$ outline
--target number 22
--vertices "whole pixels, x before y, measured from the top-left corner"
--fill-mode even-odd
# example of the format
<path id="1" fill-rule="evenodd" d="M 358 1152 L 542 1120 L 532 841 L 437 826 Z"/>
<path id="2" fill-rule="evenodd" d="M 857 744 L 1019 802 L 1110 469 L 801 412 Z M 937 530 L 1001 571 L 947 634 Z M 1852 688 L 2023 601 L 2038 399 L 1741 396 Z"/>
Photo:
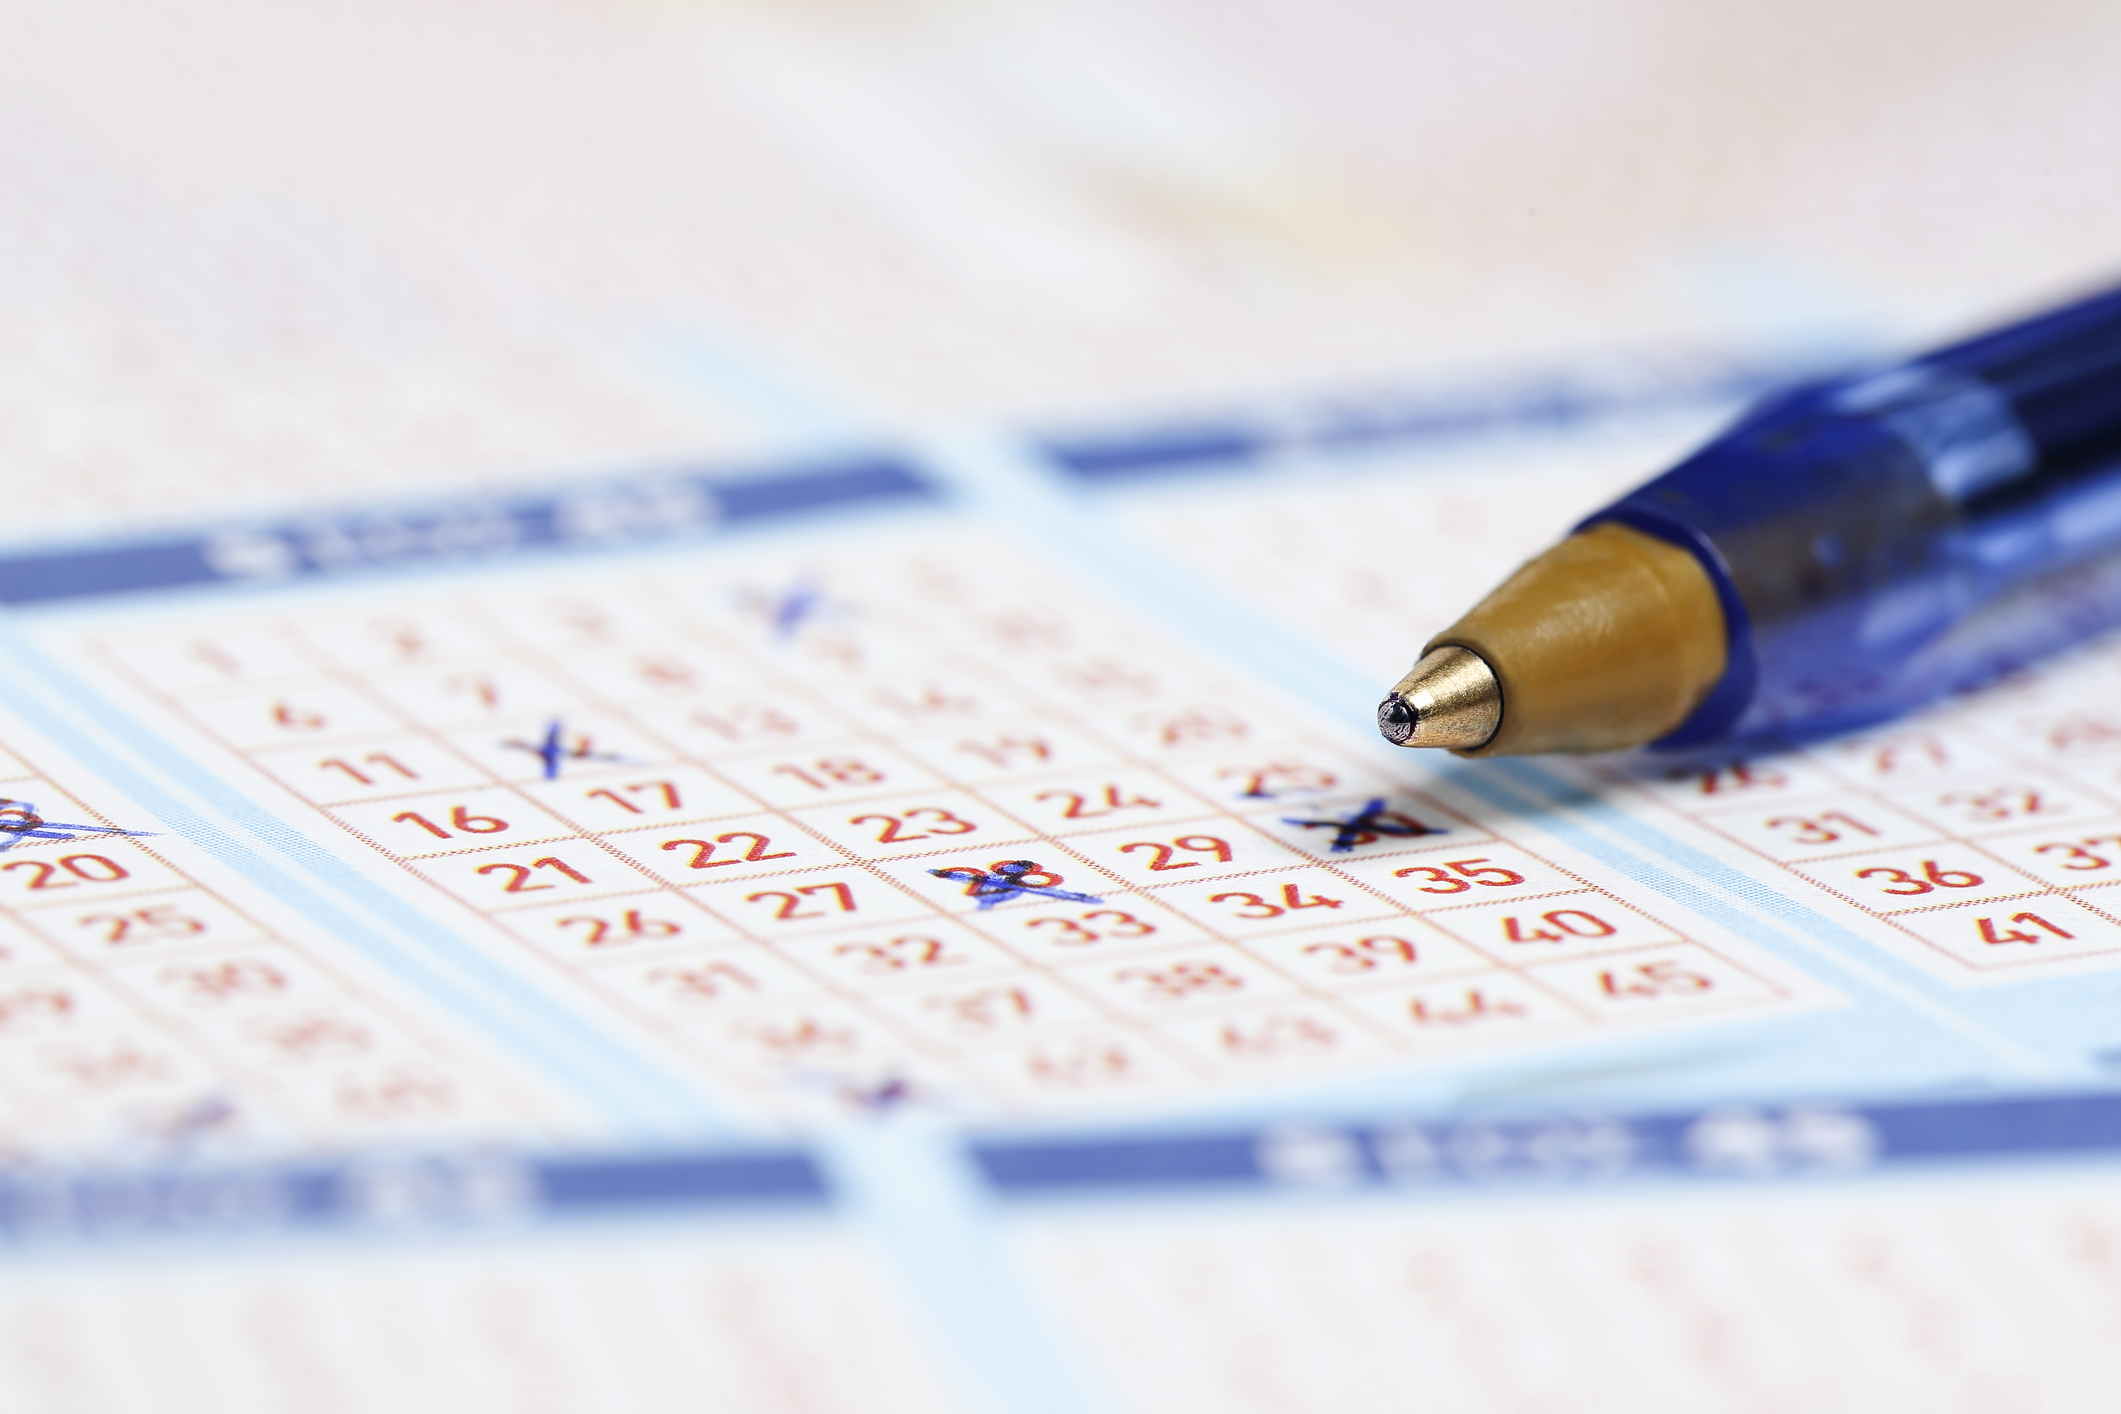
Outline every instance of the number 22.
<path id="1" fill-rule="evenodd" d="M 694 847 L 694 852 L 686 867 L 693 869 L 714 868 L 733 864 L 796 857 L 793 851 L 762 853 L 772 843 L 769 837 L 751 831 L 734 831 L 717 836 L 712 842 L 698 839 L 673 839 L 665 842 L 659 847 L 666 852 L 689 846 Z M 740 839 L 752 841 L 745 853 L 738 857 L 716 860 L 710 858 L 717 844 L 729 844 Z"/>

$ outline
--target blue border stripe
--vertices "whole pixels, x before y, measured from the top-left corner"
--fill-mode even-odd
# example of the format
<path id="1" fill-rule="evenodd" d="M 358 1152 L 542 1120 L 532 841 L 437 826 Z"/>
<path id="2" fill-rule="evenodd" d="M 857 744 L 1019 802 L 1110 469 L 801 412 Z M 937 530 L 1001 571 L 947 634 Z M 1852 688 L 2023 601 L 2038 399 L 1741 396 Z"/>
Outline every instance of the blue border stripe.
<path id="1" fill-rule="evenodd" d="M 1748 398 L 1817 371 L 1815 363 L 1745 363 L 1724 357 L 1697 357 L 1667 367 L 1566 370 L 1515 375 L 1483 383 L 1383 392 L 1364 398 L 1321 399 L 1281 410 L 1157 422 L 1128 428 L 1035 434 L 1030 443 L 1045 460 L 1078 483 L 1104 485 L 1237 470 L 1307 453 L 1355 455 L 1512 434 L 1552 434 L 1573 431 L 1599 421 Z"/>
<path id="2" fill-rule="evenodd" d="M 9 707 L 74 755 L 98 765 L 157 819 L 293 908 L 460 1020 L 470 1022 L 533 1078 L 540 1077 L 632 1136 L 692 1137 L 729 1128 L 725 1113 L 696 1083 L 679 1077 L 541 990 L 454 933 L 442 920 L 401 899 L 271 815 L 160 738 L 140 732 L 123 713 L 8 627 L 0 624 L 0 679 Z M 161 782 L 171 782 L 307 875 L 293 874 L 227 832 Z M 58 693 L 66 708 L 54 709 L 44 691 Z M 113 751 L 131 758 L 110 769 Z"/>
<path id="3" fill-rule="evenodd" d="M 755 1200 L 797 1198 L 822 1201 L 827 1191 L 817 1166 L 809 1156 L 796 1150 L 752 1155 L 662 1155 L 637 1159 L 568 1159 L 540 1164 L 535 1172 L 542 1206 L 557 1215 L 680 1209 Z"/>
<path id="4" fill-rule="evenodd" d="M 1472 1118 L 1420 1123 L 1307 1125 L 1216 1133 L 974 1142 L 971 1155 L 992 1188 L 1004 1199 L 1073 1195 L 1142 1195 L 1299 1188 L 1428 1185 L 1454 1187 L 1525 1183 L 1598 1184 L 1633 1179 L 1783 1179 L 1838 1174 L 1908 1172 L 1955 1165 L 2121 1158 L 2121 1095 L 2105 1092 L 1845 1106 L 1791 1105 L 1505 1119 Z"/>
<path id="5" fill-rule="evenodd" d="M 436 1234 L 471 1228 L 634 1217 L 700 1216 L 770 1207 L 825 1210 L 834 1199 L 822 1169 L 800 1149 L 552 1157 L 487 1153 L 371 1155 L 333 1162 L 0 1175 L 0 1243 L 19 1245 L 171 1239 L 422 1232 Z"/>
<path id="6" fill-rule="evenodd" d="M 361 510 L 60 549 L 0 553 L 0 604 L 22 605 L 226 583 L 292 582 L 379 569 L 431 568 L 490 561 L 539 550 L 605 550 L 660 543 L 803 513 L 931 499 L 936 489 L 909 461 L 893 455 L 875 454 L 739 474 L 671 472 L 586 482 L 551 494 L 451 500 L 397 509 Z"/>
<path id="7" fill-rule="evenodd" d="M 1540 827 L 1697 913 L 1784 957 L 1793 946 L 1834 970 L 1837 982 L 1884 998 L 1975 1045 L 2025 1079 L 2052 1080 L 2062 1078 L 2057 1063 L 1969 1016 L 1956 999 L 1941 1000 L 1932 981 L 1904 982 L 1893 974 L 1913 970 L 1781 888 L 1752 878 L 1522 757 L 1480 762 L 1492 770 L 1459 768 L 1452 783 L 1519 817 L 1537 816 Z M 1505 779 L 1516 788 L 1539 790 L 1548 797 L 1543 808 L 1504 786 Z M 1653 853 L 1674 868 L 1648 863 L 1612 839 Z M 1569 814 L 1580 815 L 1591 824 L 1578 824 Z"/>

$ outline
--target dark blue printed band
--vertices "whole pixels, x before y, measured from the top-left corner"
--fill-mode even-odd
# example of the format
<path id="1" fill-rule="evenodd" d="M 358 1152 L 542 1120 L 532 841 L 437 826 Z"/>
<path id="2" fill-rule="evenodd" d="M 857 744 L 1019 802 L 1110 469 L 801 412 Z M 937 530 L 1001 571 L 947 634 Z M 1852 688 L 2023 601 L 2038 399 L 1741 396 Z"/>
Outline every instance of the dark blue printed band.
<path id="1" fill-rule="evenodd" d="M 27 605 L 221 584 L 294 582 L 357 572 L 482 562 L 540 550 L 613 548 L 678 539 L 811 512 L 936 498 L 939 488 L 909 458 L 880 453 L 740 472 L 683 470 L 585 482 L 557 492 L 466 498 L 406 508 L 328 513 L 271 522 L 0 554 L 0 604 Z M 1082 483 L 1115 484 L 1188 473 L 1242 470 L 1293 453 L 1350 455 L 1512 433 L 1565 431 L 1607 418 L 1736 399 L 1788 381 L 1791 369 L 1715 358 L 1680 358 L 1405 392 L 1311 401 L 1294 407 L 1195 421 L 1173 420 L 1111 433 L 1035 437 L 1032 444 L 1063 472 Z"/>
<path id="2" fill-rule="evenodd" d="M 978 1143 L 973 1156 L 994 1189 L 1005 1197 L 1132 1196 L 1161 1192 L 1597 1183 L 1636 1178 L 1726 1180 L 1900 1171 L 1954 1164 L 2121 1158 L 2121 1095 L 2104 1093 L 1896 1105 L 1751 1107 L 1633 1116 L 1571 1116 L 1540 1120 L 1294 1126 L 1228 1133 Z"/>
<path id="3" fill-rule="evenodd" d="M 1747 1106 L 1629 1116 L 1575 1115 L 1541 1119 L 1289 1125 L 1220 1133 L 973 1141 L 970 1155 L 992 1190 L 1005 1200 L 1290 1192 L 1457 1191 L 1489 1187 L 1573 1190 L 1643 1179 L 1710 1182 L 1773 1181 L 2121 1158 L 2121 1094 L 2104 1092 L 1908 1104 Z M 774 1210 L 824 1213 L 833 1199 L 819 1164 L 801 1149 L 548 1156 L 494 1154 L 353 1156 L 336 1162 L 67 1173 L 21 1170 L 0 1179 L 0 1243 L 25 1244 L 309 1235 L 444 1232 L 501 1225 L 522 1228 L 600 1219 L 696 1217 Z"/>
<path id="4" fill-rule="evenodd" d="M 0 1179 L 0 1242 L 36 1243 L 343 1233 L 348 1235 L 650 1216 L 702 1216 L 767 1207 L 822 1210 L 830 1200 L 826 1184 L 809 1156 L 795 1149 L 733 1153 L 582 1156 L 543 1159 L 495 1155 L 388 1156 L 276 1167 L 189 1167 L 127 1172 L 18 1173 Z"/>
<path id="5" fill-rule="evenodd" d="M 386 512 L 350 512 L 294 518 L 283 522 L 86 545 L 70 549 L 0 552 L 0 604 L 31 604 L 226 583 L 283 583 L 363 571 L 472 563 L 538 550 L 616 548 L 704 535 L 726 526 L 746 525 L 811 512 L 934 498 L 936 487 L 907 461 L 881 455 L 783 467 L 747 474 L 673 473 L 591 482 L 556 493 L 457 500 Z"/>
<path id="6" fill-rule="evenodd" d="M 1037 450 L 1063 473 L 1084 484 L 1112 485 L 1189 475 L 1228 473 L 1298 454 L 1349 455 L 1395 451 L 1509 434 L 1570 432 L 1607 419 L 1743 400 L 1788 383 L 1799 370 L 1790 363 L 1757 363 L 1703 356 L 1634 364 L 1615 362 L 1593 369 L 1549 372 L 1414 391 L 1385 391 L 1367 397 L 1322 399 L 1286 408 L 1101 431 L 1050 433 L 1033 438 Z"/>

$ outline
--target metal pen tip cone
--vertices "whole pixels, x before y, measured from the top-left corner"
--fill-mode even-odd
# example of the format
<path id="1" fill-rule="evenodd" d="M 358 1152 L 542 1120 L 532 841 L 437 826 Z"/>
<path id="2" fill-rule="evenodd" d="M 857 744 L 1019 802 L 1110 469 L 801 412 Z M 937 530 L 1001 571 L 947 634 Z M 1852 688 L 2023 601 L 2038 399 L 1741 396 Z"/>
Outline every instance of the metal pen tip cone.
<path id="1" fill-rule="evenodd" d="M 1394 695 L 1384 699 L 1377 709 L 1377 723 L 1381 734 L 1395 745 L 1407 745 L 1415 733 L 1418 723 L 1417 713 L 1402 699 Z"/>
<path id="2" fill-rule="evenodd" d="M 1385 739 L 1401 746 L 1473 750 L 1486 743 L 1500 726 L 1503 706 L 1500 686 L 1488 664 L 1476 654 L 1462 647 L 1444 646 L 1426 654 L 1394 688 L 1378 709 L 1378 727 Z"/>

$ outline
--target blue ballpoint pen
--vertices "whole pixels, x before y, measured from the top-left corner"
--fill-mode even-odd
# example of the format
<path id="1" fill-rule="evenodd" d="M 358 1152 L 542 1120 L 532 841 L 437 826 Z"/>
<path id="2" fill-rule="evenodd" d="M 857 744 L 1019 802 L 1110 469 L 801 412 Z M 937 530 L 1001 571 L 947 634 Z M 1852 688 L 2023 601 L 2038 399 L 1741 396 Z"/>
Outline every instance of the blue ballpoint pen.
<path id="1" fill-rule="evenodd" d="M 1433 640 L 1377 710 L 1380 729 L 1393 742 L 1482 755 L 1816 736 L 1876 722 L 1949 693 L 1974 687 L 2121 621 L 2121 289 L 1901 363 L 1798 387 L 1768 399 L 1687 460 L 1586 519 L 1568 539 L 1528 563 L 1471 612 Z"/>

